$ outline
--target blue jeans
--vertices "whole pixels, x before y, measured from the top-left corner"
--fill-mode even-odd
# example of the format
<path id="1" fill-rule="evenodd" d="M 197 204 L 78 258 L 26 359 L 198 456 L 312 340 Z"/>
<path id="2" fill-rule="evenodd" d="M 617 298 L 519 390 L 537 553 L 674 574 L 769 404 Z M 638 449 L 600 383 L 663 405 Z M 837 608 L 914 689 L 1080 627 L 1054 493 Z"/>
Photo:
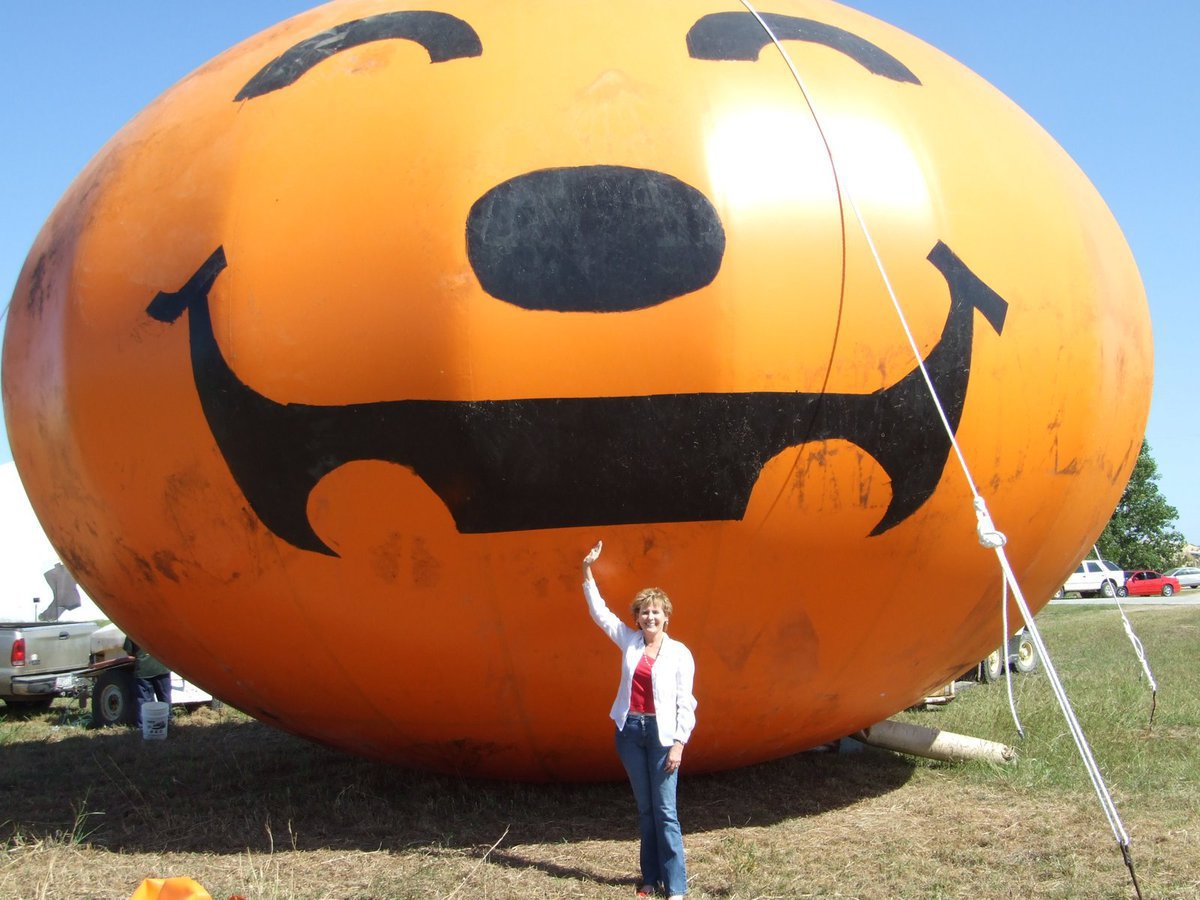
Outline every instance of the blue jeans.
<path id="1" fill-rule="evenodd" d="M 141 726 L 141 704 L 145 702 L 161 701 L 170 704 L 171 700 L 171 691 L 170 672 L 148 678 L 135 678 L 137 695 L 137 699 L 135 720 L 137 725 Z"/>
<path id="2" fill-rule="evenodd" d="M 663 886 L 667 895 L 684 894 L 687 890 L 686 869 L 681 830 L 676 809 L 677 772 L 667 773 L 664 768 L 670 748 L 660 745 L 655 718 L 630 715 L 615 738 L 617 752 L 628 775 L 637 804 L 640 830 L 640 861 L 643 884 Z"/>

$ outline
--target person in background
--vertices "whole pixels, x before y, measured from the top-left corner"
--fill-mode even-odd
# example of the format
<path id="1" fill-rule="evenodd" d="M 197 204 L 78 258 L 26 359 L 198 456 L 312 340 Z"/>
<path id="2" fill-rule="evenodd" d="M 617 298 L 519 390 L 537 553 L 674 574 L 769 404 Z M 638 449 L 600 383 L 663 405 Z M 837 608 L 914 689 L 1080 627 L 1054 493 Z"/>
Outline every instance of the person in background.
<path id="1" fill-rule="evenodd" d="M 631 607 L 636 628 L 628 626 L 606 607 L 590 568 L 601 552 L 603 542 L 598 542 L 583 560 L 583 587 L 591 618 L 622 651 L 622 675 L 610 714 L 616 725 L 615 747 L 629 778 L 637 804 L 640 829 L 640 862 L 642 881 L 637 897 L 649 897 L 660 887 L 671 900 L 679 900 L 687 891 L 686 865 L 681 830 L 676 808 L 677 780 L 685 746 L 693 731 L 697 702 L 693 695 L 694 659 L 685 645 L 668 637 L 666 629 L 673 610 L 669 597 L 659 588 L 646 588 L 637 594 Z"/>
<path id="2" fill-rule="evenodd" d="M 161 701 L 170 704 L 171 696 L 170 670 L 133 641 L 127 637 L 124 643 L 125 652 L 136 658 L 135 669 L 135 676 L 138 698 L 136 720 L 137 725 L 141 726 L 141 705 L 146 702 Z"/>

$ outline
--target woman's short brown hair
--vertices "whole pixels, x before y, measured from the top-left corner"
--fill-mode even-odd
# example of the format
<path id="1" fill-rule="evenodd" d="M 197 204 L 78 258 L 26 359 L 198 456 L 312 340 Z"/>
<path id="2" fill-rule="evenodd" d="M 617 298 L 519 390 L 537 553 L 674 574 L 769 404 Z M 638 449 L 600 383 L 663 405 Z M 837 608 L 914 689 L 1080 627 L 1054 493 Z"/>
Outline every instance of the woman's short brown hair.
<path id="1" fill-rule="evenodd" d="M 645 607 L 657 604 L 669 620 L 673 612 L 673 606 L 667 594 L 662 589 L 655 587 L 650 587 L 642 590 L 636 594 L 631 607 L 635 621 Z"/>

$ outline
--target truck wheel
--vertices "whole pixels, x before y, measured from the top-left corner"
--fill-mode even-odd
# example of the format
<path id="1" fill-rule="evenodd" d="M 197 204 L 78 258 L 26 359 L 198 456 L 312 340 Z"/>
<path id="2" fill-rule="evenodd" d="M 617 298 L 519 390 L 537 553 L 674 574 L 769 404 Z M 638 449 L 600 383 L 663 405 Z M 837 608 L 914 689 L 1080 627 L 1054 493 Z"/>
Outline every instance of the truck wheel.
<path id="1" fill-rule="evenodd" d="M 1053 593 L 1053 599 L 1060 599 L 1065 597 L 1066 593 L 1063 587 L 1061 586 Z"/>
<path id="2" fill-rule="evenodd" d="M 1004 677 L 1006 660 L 1002 662 L 1002 652 L 1000 648 L 987 656 L 979 665 L 980 679 L 985 683 L 992 683 Z"/>
<path id="3" fill-rule="evenodd" d="M 1112 598 L 1116 596 L 1116 588 L 1114 582 L 1110 580 L 1105 580 L 1102 585 L 1101 592 L 1105 598 Z"/>
<path id="4" fill-rule="evenodd" d="M 1174 593 L 1174 589 L 1172 585 L 1167 584 L 1163 586 L 1162 591 L 1162 597 L 1171 597 Z"/>
<path id="5" fill-rule="evenodd" d="M 1014 666 L 1019 673 L 1029 673 L 1034 671 L 1039 663 L 1035 645 L 1027 634 L 1023 634 L 1018 644 Z"/>
<path id="6" fill-rule="evenodd" d="M 104 727 L 114 725 L 132 725 L 136 723 L 136 708 L 137 700 L 133 674 L 129 670 L 109 670 L 98 677 L 92 695 L 92 723 L 94 727 Z"/>

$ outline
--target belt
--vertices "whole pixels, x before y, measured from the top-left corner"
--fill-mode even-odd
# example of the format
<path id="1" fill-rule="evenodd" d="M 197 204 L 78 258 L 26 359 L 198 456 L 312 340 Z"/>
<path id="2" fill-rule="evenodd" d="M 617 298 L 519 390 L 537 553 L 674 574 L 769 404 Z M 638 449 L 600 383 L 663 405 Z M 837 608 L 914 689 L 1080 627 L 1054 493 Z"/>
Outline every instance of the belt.
<path id="1" fill-rule="evenodd" d="M 656 715 L 652 713 L 641 713 L 631 712 L 627 714 L 627 720 L 632 719 L 642 720 L 651 719 L 655 719 Z"/>

